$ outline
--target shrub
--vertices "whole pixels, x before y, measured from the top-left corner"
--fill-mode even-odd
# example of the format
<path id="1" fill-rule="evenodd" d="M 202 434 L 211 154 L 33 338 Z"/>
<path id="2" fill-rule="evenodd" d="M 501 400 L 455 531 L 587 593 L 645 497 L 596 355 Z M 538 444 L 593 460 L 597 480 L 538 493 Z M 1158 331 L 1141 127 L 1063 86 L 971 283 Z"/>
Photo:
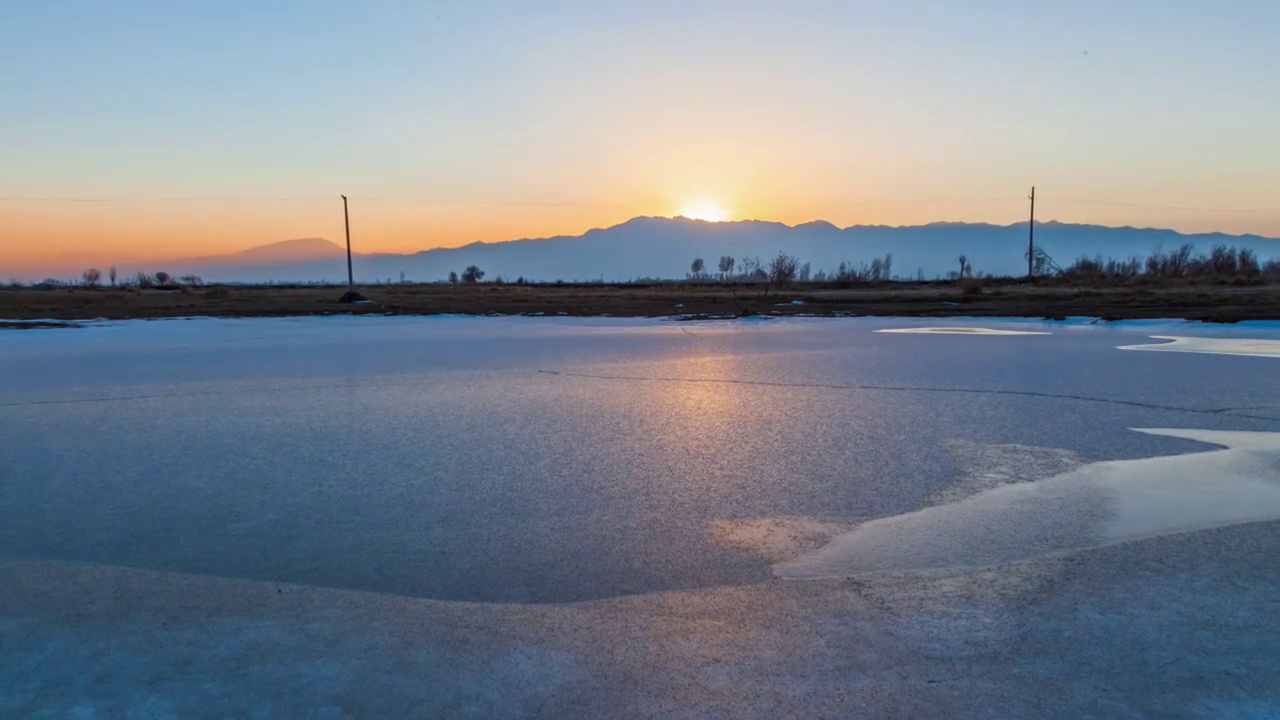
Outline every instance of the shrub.
<path id="1" fill-rule="evenodd" d="M 856 265 L 847 261 L 842 261 L 833 276 L 834 281 L 843 284 L 850 284 L 862 282 L 871 282 L 874 270 L 866 263 L 861 263 Z"/>
<path id="2" fill-rule="evenodd" d="M 1190 270 L 1192 255 L 1194 248 L 1192 244 L 1184 244 L 1179 249 L 1168 254 L 1158 252 L 1147 258 L 1146 263 L 1146 274 L 1160 277 L 1183 277 Z"/>
<path id="3" fill-rule="evenodd" d="M 225 286 L 218 285 L 208 288 L 204 293 L 204 297 L 211 299 L 225 299 L 231 296 L 230 289 Z"/>
<path id="4" fill-rule="evenodd" d="M 1082 256 L 1073 263 L 1063 270 L 1063 277 L 1087 279 L 1098 278 L 1104 276 L 1104 266 L 1101 256 L 1096 256 L 1092 258 L 1086 256 Z"/>

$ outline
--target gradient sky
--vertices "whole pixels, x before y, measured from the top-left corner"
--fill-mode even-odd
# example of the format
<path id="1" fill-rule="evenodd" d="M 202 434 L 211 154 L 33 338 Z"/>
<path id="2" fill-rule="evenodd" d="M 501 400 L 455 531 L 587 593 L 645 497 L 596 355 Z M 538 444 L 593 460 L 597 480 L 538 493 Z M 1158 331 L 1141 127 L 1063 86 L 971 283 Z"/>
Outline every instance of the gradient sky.
<path id="1" fill-rule="evenodd" d="M 671 215 L 701 201 L 723 205 L 734 218 L 903 224 L 943 220 L 1014 221 L 1025 217 L 1025 194 L 1036 184 L 1040 218 L 1280 235 L 1280 1 L 1079 0 L 1064 2 L 918 0 L 818 2 L 523 2 L 70 0 L 8 3 L 0 30 L 0 271 L 213 254 L 292 237 L 342 237 L 340 193 L 351 195 L 357 249 L 395 251 L 586 230 L 643 214 Z"/>

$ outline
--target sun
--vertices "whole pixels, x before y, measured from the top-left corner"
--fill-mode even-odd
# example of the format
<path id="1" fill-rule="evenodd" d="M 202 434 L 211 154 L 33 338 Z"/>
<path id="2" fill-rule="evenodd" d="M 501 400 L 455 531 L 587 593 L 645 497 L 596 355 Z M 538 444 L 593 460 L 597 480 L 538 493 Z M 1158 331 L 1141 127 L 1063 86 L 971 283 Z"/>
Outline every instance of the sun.
<path id="1" fill-rule="evenodd" d="M 710 222 L 722 222 L 729 219 L 729 213 L 722 205 L 709 201 L 699 201 L 683 207 L 679 214 L 683 217 Z"/>

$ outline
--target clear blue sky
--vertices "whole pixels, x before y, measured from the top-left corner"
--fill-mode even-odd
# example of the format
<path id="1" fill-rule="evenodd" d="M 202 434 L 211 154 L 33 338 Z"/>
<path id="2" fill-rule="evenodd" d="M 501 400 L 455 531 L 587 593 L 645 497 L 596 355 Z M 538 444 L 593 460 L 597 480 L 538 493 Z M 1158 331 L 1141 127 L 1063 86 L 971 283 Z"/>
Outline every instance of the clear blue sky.
<path id="1" fill-rule="evenodd" d="M 693 203 L 720 205 L 733 217 L 890 222 L 1017 218 L 1028 185 L 1040 185 L 1046 215 L 1069 219 L 1280 233 L 1280 3 L 1275 0 L 1038 2 L 911 0 L 890 2 L 444 2 L 293 0 L 200 2 L 35 0 L 8 3 L 0 35 L 0 207 L 19 231 L 18 251 L 46 255 L 92 242 L 144 253 L 161 238 L 204 250 L 329 231 L 311 224 L 308 199 L 345 193 L 368 198 L 366 217 L 387 250 L 573 231 L 643 213 L 667 215 Z M 207 209 L 203 201 L 235 197 L 230 219 Z M 1163 207 L 1084 205 L 1082 200 Z M 61 204 L 78 197 L 112 202 Z"/>

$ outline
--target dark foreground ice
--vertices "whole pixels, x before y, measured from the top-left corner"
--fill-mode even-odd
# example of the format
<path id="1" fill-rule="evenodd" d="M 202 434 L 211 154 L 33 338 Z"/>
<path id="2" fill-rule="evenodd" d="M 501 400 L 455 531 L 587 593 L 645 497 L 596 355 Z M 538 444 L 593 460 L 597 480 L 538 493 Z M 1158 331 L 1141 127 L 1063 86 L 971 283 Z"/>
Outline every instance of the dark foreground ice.
<path id="1" fill-rule="evenodd" d="M 29 717 L 687 717 L 1274 717 L 1280 710 L 1280 368 L 1266 350 L 1280 334 L 1271 327 L 973 321 L 801 320 L 715 324 L 606 320 L 366 319 L 136 322 L 1 334 L 0 463 L 0 716 Z M 1120 352 L 1116 347 L 1165 343 L 1150 336 L 1220 338 L 1162 352 Z M 942 327 L 1049 333 L 877 333 L 873 330 Z"/>

